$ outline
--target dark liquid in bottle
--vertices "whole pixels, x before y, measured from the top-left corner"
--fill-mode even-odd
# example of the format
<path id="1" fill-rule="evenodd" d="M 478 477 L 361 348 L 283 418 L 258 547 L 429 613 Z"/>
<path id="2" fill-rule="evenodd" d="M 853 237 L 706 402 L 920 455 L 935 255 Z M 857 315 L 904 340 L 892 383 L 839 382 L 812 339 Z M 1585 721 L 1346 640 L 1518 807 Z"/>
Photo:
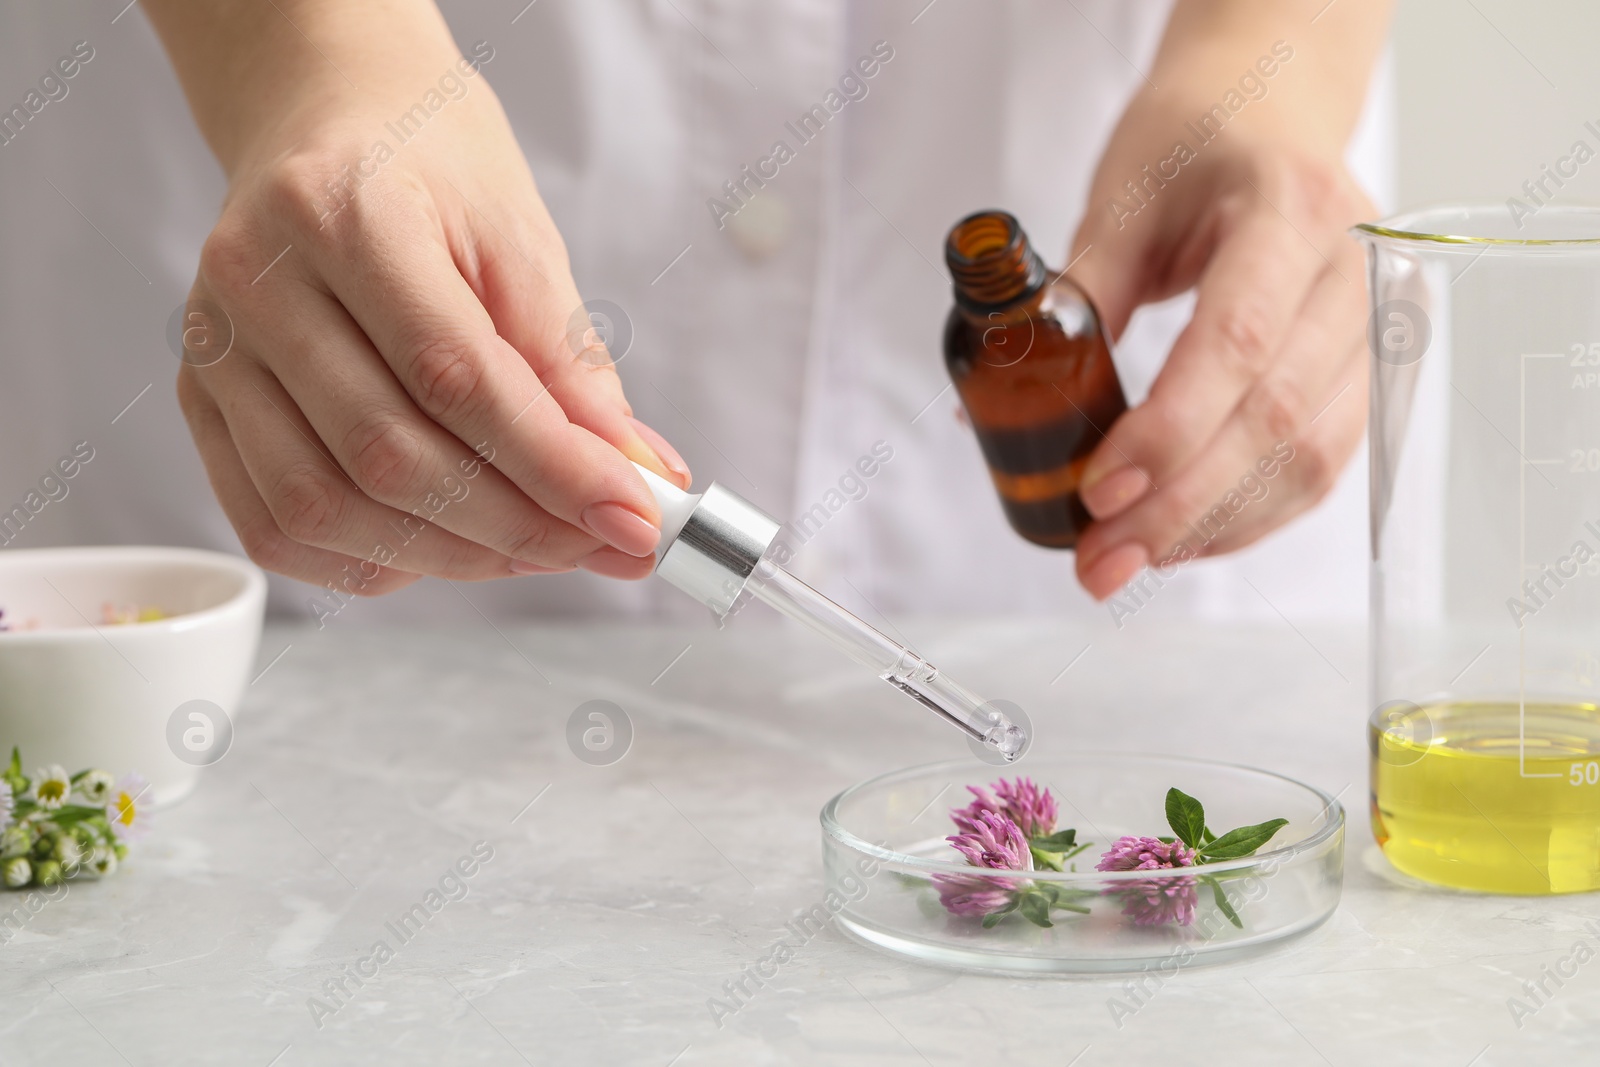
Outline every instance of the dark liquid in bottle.
<path id="1" fill-rule="evenodd" d="M 1024 539 L 1046 547 L 1071 548 L 1091 520 L 1077 492 L 1086 460 L 1126 405 L 1096 310 L 1077 285 L 1048 273 L 1013 217 L 1002 212 L 984 212 L 965 219 L 952 230 L 945 254 L 955 279 L 957 305 L 948 320 L 944 338 L 945 362 L 975 431 L 1009 522 Z"/>

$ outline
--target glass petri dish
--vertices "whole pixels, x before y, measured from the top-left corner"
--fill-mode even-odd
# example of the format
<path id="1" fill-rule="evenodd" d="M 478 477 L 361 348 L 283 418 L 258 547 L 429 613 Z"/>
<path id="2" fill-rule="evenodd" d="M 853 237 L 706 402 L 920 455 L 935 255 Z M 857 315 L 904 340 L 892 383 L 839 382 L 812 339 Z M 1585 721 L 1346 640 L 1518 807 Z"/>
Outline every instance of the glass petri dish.
<path id="1" fill-rule="evenodd" d="M 1345 812 L 1333 795 L 1261 769 L 1185 758 L 1083 751 L 1070 757 L 1029 760 L 1004 772 L 976 760 L 957 760 L 902 770 L 861 782 L 830 800 L 821 811 L 827 911 L 848 935 L 894 955 L 960 970 L 1036 976 L 1157 969 L 1170 974 L 1183 967 L 1247 957 L 1315 928 L 1335 911 L 1342 888 Z M 956 832 L 948 813 L 970 801 L 966 785 L 985 786 L 1000 777 L 1026 776 L 1056 796 L 1059 829 L 1075 828 L 1078 842 L 1093 843 L 1061 871 L 1001 872 L 969 866 L 944 838 Z M 1165 793 L 1174 786 L 1205 804 L 1207 826 L 1218 832 L 1282 817 L 1289 821 L 1257 855 L 1195 867 L 1100 873 L 1093 866 L 1116 838 L 1125 835 L 1166 836 Z M 1015 911 L 988 928 L 979 914 L 953 914 L 941 901 L 941 892 L 960 908 L 962 893 L 996 895 L 965 902 L 970 911 L 1029 891 L 1068 906 L 1051 908 L 1045 928 Z"/>

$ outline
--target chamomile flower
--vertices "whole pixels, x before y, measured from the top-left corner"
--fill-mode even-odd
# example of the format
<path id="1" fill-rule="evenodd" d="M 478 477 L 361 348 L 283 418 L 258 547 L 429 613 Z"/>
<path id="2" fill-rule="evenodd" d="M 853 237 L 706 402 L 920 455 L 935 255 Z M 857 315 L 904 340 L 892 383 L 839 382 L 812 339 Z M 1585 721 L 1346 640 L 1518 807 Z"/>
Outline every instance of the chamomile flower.
<path id="1" fill-rule="evenodd" d="M 31 852 L 34 842 L 33 834 L 28 825 L 24 823 L 17 823 L 0 832 L 0 859 L 7 859 L 18 856 L 26 856 Z"/>
<path id="2" fill-rule="evenodd" d="M 61 863 L 63 867 L 70 870 L 75 868 L 81 864 L 84 858 L 84 852 L 80 844 L 72 834 L 63 832 L 55 841 L 52 851 L 53 857 Z"/>
<path id="3" fill-rule="evenodd" d="M 31 791 L 32 797 L 42 810 L 58 810 L 66 801 L 72 789 L 69 777 L 61 765 L 54 764 L 39 769 L 35 774 Z"/>
<path id="4" fill-rule="evenodd" d="M 0 877 L 7 888 L 19 888 L 25 886 L 31 881 L 33 872 L 30 861 L 26 857 L 18 856 L 0 862 Z"/>
<path id="5" fill-rule="evenodd" d="M 104 770 L 89 770 L 78 782 L 76 787 L 79 793 L 90 806 L 102 806 L 110 799 L 111 792 L 115 784 L 115 777 Z"/>
<path id="6" fill-rule="evenodd" d="M 130 772 L 122 777 L 112 788 L 110 801 L 106 807 L 106 817 L 118 841 L 138 840 L 148 830 L 150 821 L 148 792 L 149 784 L 143 777 L 135 772 Z"/>
<path id="7" fill-rule="evenodd" d="M 119 777 L 92 767 L 70 777 L 60 764 L 46 764 L 31 779 L 22 774 L 22 754 L 14 746 L 8 762 L 0 762 L 0 890 L 54 886 L 92 872 L 103 877 L 116 872 L 127 857 L 128 843 L 144 835 L 151 821 L 148 781 L 136 772 Z"/>

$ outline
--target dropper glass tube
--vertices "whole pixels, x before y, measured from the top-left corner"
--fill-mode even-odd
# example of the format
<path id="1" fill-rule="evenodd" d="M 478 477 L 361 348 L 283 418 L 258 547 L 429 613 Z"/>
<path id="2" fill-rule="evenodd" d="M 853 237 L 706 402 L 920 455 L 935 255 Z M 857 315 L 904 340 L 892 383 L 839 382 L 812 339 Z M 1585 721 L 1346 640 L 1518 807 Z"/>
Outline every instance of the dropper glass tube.
<path id="1" fill-rule="evenodd" d="M 661 539 L 657 549 L 657 575 L 711 609 L 720 624 L 747 594 L 806 626 L 897 689 L 925 706 L 1009 763 L 1019 758 L 1029 744 L 1028 732 L 993 702 L 987 702 L 946 676 L 912 650 L 896 642 L 793 575 L 769 557 L 781 525 L 752 503 L 715 482 L 699 494 L 690 494 L 635 463 L 661 510 Z"/>
<path id="2" fill-rule="evenodd" d="M 973 739 L 996 750 L 1008 763 L 1017 759 L 1028 742 L 1027 733 L 999 709 L 940 672 L 938 668 L 831 600 L 769 559 L 764 557 L 748 577 L 745 587 L 754 597 L 790 618 L 800 622 L 858 662 L 876 672 L 880 678 L 949 721 Z"/>

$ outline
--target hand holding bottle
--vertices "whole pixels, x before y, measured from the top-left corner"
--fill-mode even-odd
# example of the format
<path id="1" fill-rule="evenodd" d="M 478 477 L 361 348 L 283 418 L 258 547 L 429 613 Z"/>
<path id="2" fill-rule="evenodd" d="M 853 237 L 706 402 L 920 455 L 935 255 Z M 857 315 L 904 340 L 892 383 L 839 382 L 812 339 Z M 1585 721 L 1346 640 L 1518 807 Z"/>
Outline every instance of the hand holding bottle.
<path id="1" fill-rule="evenodd" d="M 1360 439 L 1366 415 L 1365 292 L 1361 250 L 1346 229 L 1374 213 L 1341 161 L 1385 27 L 1386 3 L 1369 2 L 1331 7 L 1309 35 L 1299 9 L 1269 12 L 1259 4 L 1178 4 L 1146 89 L 1129 106 L 1099 166 L 1085 220 L 1073 243 L 1071 276 L 1089 292 L 1114 337 L 1122 332 L 1135 308 L 1195 288 L 1197 307 L 1145 401 L 1116 423 L 1086 466 L 1081 498 L 1096 521 L 1078 542 L 1077 571 L 1089 592 L 1105 599 L 1146 566 L 1179 554 L 1208 555 L 1241 548 L 1315 504 L 1331 487 Z M 1229 514 L 1217 535 L 1201 542 L 1189 525 L 1210 514 L 1265 457 L 1282 458 L 1286 446 L 1292 460 L 1279 464 L 1269 495 Z"/>

